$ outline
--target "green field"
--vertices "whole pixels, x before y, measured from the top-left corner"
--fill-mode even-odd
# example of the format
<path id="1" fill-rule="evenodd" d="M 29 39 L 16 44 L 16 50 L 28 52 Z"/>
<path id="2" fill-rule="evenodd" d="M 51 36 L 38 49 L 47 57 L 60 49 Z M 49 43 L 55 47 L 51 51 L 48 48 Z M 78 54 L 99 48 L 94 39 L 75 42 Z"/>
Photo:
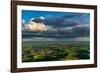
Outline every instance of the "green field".
<path id="1" fill-rule="evenodd" d="M 77 41 L 29 41 L 31 42 L 27 41 L 25 42 L 24 40 L 22 43 L 22 62 L 32 62 L 47 61 L 53 61 L 68 60 L 75 60 L 88 59 L 90 58 L 89 53 L 90 53 L 89 50 L 90 49 L 89 46 L 89 42 L 83 41 L 80 42 L 80 41 L 75 42 Z"/>

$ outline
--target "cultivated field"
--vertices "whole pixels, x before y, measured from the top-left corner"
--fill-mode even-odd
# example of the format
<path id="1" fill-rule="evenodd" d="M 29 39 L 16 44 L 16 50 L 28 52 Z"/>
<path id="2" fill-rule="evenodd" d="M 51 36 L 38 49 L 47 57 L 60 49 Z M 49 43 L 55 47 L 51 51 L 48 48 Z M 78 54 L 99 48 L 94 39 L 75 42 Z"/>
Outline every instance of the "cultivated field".
<path id="1" fill-rule="evenodd" d="M 76 41 L 78 42 L 74 41 L 23 41 L 22 44 L 22 62 L 32 62 L 47 61 L 53 61 L 68 60 L 75 60 L 88 59 L 90 58 L 89 49 L 90 49 L 89 46 L 89 42 L 85 41 Z"/>

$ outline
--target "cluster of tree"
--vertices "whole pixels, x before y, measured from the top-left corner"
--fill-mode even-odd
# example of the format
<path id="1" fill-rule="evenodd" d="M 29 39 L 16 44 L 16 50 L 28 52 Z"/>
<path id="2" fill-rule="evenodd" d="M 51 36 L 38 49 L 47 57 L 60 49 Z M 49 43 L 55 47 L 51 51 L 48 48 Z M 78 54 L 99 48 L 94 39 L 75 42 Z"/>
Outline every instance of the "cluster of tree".
<path id="1" fill-rule="evenodd" d="M 62 58 L 63 58 L 68 55 L 68 51 L 64 49 L 58 48 L 49 47 L 43 48 L 36 48 L 34 47 L 33 49 L 25 48 L 23 50 L 23 54 L 22 52 L 23 56 L 22 61 L 25 62 L 38 61 L 47 61 L 58 60 Z"/>

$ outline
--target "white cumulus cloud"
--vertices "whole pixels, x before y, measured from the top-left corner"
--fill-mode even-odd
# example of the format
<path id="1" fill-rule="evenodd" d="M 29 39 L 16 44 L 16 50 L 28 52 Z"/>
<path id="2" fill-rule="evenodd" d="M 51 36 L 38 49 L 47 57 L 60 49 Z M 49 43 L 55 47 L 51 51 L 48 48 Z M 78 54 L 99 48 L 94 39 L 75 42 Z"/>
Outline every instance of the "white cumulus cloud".
<path id="1" fill-rule="evenodd" d="M 44 20 L 45 18 L 42 16 L 39 18 Z"/>
<path id="2" fill-rule="evenodd" d="M 46 25 L 42 23 L 37 23 L 33 21 L 31 22 L 29 22 L 26 27 L 29 31 L 46 31 L 47 29 Z"/>
<path id="3" fill-rule="evenodd" d="M 25 24 L 25 20 L 23 18 L 22 20 L 22 24 Z"/>

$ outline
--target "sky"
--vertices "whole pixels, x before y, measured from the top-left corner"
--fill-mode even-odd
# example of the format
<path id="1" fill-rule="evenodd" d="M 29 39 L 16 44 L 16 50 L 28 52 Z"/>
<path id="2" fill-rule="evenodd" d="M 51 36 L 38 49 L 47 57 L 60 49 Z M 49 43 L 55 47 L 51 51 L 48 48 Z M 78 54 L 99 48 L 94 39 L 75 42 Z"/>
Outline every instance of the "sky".
<path id="1" fill-rule="evenodd" d="M 64 38 L 73 37 L 77 37 L 82 36 L 80 37 L 89 36 L 90 19 L 90 14 L 88 13 L 70 12 L 58 12 L 42 11 L 26 10 L 22 10 L 22 21 L 23 19 L 26 26 L 28 22 L 29 24 L 30 19 L 33 18 L 37 19 L 37 18 L 41 17 L 41 16 L 45 18 L 44 22 L 43 23 L 47 28 L 47 30 L 42 32 L 38 31 L 36 32 L 28 33 L 28 34 L 32 34 L 32 37 L 43 38 L 54 38 L 52 39 L 57 38 Z M 25 34 L 27 35 L 27 33 Z"/>

